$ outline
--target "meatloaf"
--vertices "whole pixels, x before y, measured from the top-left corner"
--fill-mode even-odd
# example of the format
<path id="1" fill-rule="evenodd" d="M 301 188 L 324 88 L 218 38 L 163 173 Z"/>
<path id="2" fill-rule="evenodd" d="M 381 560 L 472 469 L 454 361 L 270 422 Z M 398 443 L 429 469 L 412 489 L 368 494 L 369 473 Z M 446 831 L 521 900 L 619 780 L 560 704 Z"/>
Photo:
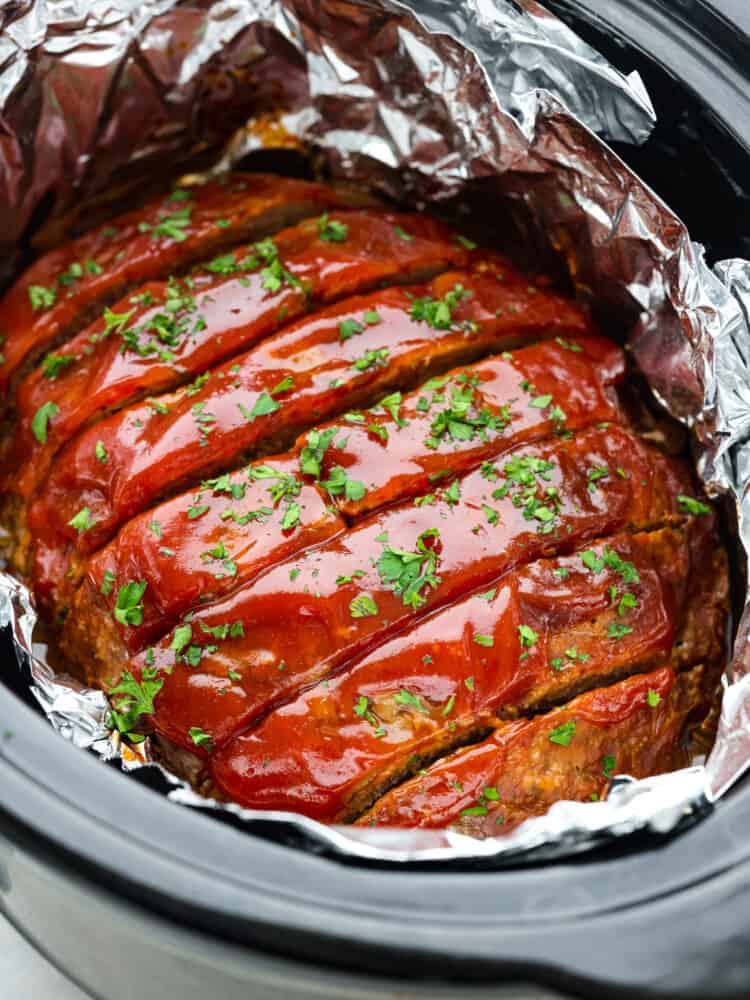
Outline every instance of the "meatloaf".
<path id="1" fill-rule="evenodd" d="M 688 762 L 691 732 L 709 716 L 723 659 L 727 614 L 727 568 L 715 516 L 688 460 L 664 445 L 673 439 L 634 397 L 626 352 L 599 332 L 591 314 L 541 275 L 522 272 L 503 254 L 422 213 L 392 211 L 361 192 L 267 175 L 237 173 L 191 187 L 182 186 L 40 258 L 4 294 L 1 377 L 6 403 L 0 466 L 0 507 L 13 568 L 25 579 L 72 672 L 111 695 L 111 728 L 133 744 L 150 734 L 158 751 L 203 791 L 258 809 L 293 810 L 324 822 L 454 827 L 484 838 L 541 813 L 557 800 L 601 798 L 616 772 L 647 776 Z"/>

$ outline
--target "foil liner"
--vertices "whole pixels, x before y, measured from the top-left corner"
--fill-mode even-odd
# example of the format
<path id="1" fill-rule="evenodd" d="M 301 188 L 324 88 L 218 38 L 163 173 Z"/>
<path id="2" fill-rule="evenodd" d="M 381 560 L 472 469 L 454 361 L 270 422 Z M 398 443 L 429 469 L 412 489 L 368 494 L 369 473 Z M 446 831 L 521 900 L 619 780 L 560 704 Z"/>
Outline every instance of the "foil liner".
<path id="1" fill-rule="evenodd" d="M 552 249 L 565 261 L 578 292 L 621 316 L 635 357 L 662 405 L 694 430 L 699 470 L 709 490 L 734 511 L 744 556 L 750 545 L 750 263 L 733 259 L 709 268 L 682 224 L 598 137 L 638 143 L 646 140 L 654 121 L 651 103 L 637 75 L 623 76 L 534 0 L 288 0 L 73 0 L 59 5 L 29 0 L 0 9 L 0 211 L 9 252 L 29 226 L 44 199 L 53 218 L 124 177 L 142 177 L 165 154 L 180 162 L 214 145 L 217 170 L 268 144 L 310 147 L 333 175 L 358 180 L 412 204 L 446 201 L 480 189 L 484 207 L 498 206 L 526 243 Z M 750 765 L 750 611 L 742 614 L 725 687 L 718 738 L 706 764 L 642 781 L 618 776 L 602 803 L 559 803 L 509 834 L 482 841 L 447 831 L 334 828 L 291 814 L 251 811 L 201 798 L 152 759 L 148 740 L 132 749 L 107 730 L 107 698 L 53 671 L 32 635 L 35 617 L 28 591 L 12 577 L 0 573 L 0 625 L 11 630 L 21 664 L 31 679 L 31 690 L 54 727 L 67 739 L 131 770 L 161 769 L 169 798 L 183 805 L 228 814 L 245 828 L 343 858 L 390 862 L 541 860 L 571 854 L 641 830 L 664 836 L 701 816 Z M 273 129 L 259 128 L 263 113 L 274 110 Z M 257 116 L 229 137 L 237 117 Z"/>

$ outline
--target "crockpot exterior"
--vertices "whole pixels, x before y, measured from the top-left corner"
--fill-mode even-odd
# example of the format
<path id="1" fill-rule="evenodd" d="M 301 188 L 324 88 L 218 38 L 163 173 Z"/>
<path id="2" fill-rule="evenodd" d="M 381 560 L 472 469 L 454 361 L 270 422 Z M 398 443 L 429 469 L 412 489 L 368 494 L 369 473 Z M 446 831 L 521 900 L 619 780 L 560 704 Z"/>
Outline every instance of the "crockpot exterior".
<path id="1" fill-rule="evenodd" d="M 750 790 L 747 781 L 700 823 L 665 841 L 639 839 L 616 851 L 586 855 L 568 862 L 490 871 L 475 865 L 429 868 L 343 864 L 300 843 L 279 843 L 170 804 L 142 783 L 63 743 L 22 695 L 23 683 L 0 688 L 0 904 L 13 923 L 73 980 L 101 1000 L 278 998 L 441 997 L 526 997 L 529 984 L 551 991 L 548 996 L 699 998 L 746 998 L 750 981 Z M 619 64 L 639 67 L 655 100 L 661 126 L 643 150 L 618 150 L 677 209 L 714 257 L 750 254 L 750 67 L 738 57 L 750 44 L 750 8 L 745 9 L 748 34 L 729 15 L 742 15 L 743 4 L 669 0 L 548 0 L 548 5 Z"/>

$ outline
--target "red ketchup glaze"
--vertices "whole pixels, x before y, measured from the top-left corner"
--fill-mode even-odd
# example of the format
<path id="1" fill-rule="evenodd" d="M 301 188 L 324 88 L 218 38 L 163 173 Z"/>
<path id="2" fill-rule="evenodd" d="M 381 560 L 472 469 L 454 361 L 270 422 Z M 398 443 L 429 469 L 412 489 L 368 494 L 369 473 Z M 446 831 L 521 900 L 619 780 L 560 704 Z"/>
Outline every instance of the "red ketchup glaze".
<path id="1" fill-rule="evenodd" d="M 185 482 L 210 473 L 252 451 L 269 450 L 304 427 L 387 391 L 397 380 L 414 379 L 439 362 L 444 369 L 460 357 L 518 344 L 549 329 L 578 334 L 585 332 L 589 322 L 577 307 L 552 295 L 531 294 L 525 286 L 506 288 L 489 272 L 455 272 L 442 275 L 428 285 L 410 289 L 394 288 L 348 299 L 298 323 L 235 360 L 212 371 L 205 382 L 159 398 L 157 413 L 152 401 L 132 406 L 84 431 L 60 452 L 47 479 L 40 487 L 29 511 L 29 525 L 35 546 L 33 575 L 37 597 L 44 602 L 58 586 L 63 592 L 71 551 L 86 554 L 103 545 L 121 524 Z M 458 284 L 473 291 L 453 312 L 453 329 L 439 331 L 409 315 L 414 296 L 432 295 L 440 299 Z M 90 511 L 91 529 L 80 533 L 69 521 L 84 507 Z M 362 332 L 341 341 L 341 322 L 362 320 Z M 110 458 L 104 465 L 95 457 L 99 441 Z M 498 306 L 514 304 L 514 313 L 495 316 Z M 377 315 L 377 322 L 366 323 L 369 314 Z"/>
<path id="2" fill-rule="evenodd" d="M 386 404 L 316 428 L 312 440 L 330 439 L 336 447 L 328 447 L 321 461 L 319 478 L 326 480 L 337 465 L 343 467 L 350 478 L 365 484 L 366 494 L 354 500 L 340 493 L 334 500 L 347 517 L 356 517 L 398 499 L 431 492 L 436 478 L 447 468 L 455 475 L 524 443 L 550 435 L 563 425 L 571 431 L 597 422 L 624 422 L 613 387 L 624 377 L 625 361 L 622 349 L 601 337 L 585 337 L 574 340 L 549 340 L 466 367 L 434 380 L 412 393 L 387 397 Z M 309 433 L 297 442 L 300 449 L 311 443 Z"/>
<path id="3" fill-rule="evenodd" d="M 429 757 L 480 731 L 503 705 L 516 704 L 543 682 L 546 693 L 607 677 L 624 664 L 637 665 L 669 650 L 675 632 L 658 576 L 628 537 L 611 539 L 610 548 L 627 558 L 633 556 L 641 579 L 630 588 L 640 607 L 625 618 L 632 630 L 620 639 L 586 635 L 584 626 L 577 647 L 579 658 L 560 671 L 550 665 L 555 639 L 565 641 L 565 631 L 611 609 L 610 587 L 620 582 L 616 571 L 590 572 L 577 557 L 543 564 L 545 582 L 555 583 L 554 570 L 562 566 L 570 573 L 564 583 L 555 582 L 556 596 L 550 601 L 528 581 L 525 569 L 509 575 L 494 589 L 469 598 L 430 617 L 408 633 L 394 639 L 339 675 L 316 686 L 291 703 L 275 711 L 256 729 L 231 741 L 211 758 L 211 773 L 218 786 L 234 800 L 250 807 L 293 810 L 323 821 L 346 819 L 360 794 L 367 801 L 393 779 L 409 771 L 409 757 Z"/>
<path id="4" fill-rule="evenodd" d="M 134 651 L 169 631 L 184 613 L 199 602 L 217 598 L 258 576 L 265 568 L 345 530 L 344 521 L 328 509 L 327 499 L 317 487 L 300 483 L 296 456 L 290 455 L 259 462 L 231 475 L 224 475 L 148 511 L 127 523 L 113 541 L 89 560 L 85 586 L 78 590 L 65 629 L 74 627 L 78 607 L 85 613 L 93 592 L 112 613 L 120 584 L 127 581 L 145 581 L 147 585 L 142 600 L 142 624 L 128 626 L 115 621 L 123 640 Z"/>
<path id="5" fill-rule="evenodd" d="M 610 688 L 592 692 L 576 706 L 576 717 L 598 727 L 612 726 L 624 722 L 637 712 L 651 706 L 649 702 L 649 691 L 653 692 L 661 699 L 666 699 L 674 681 L 674 675 L 670 667 L 665 667 L 648 675 L 642 675 L 632 678 L 629 683 L 614 685 Z"/>
<path id="6" fill-rule="evenodd" d="M 204 656 L 196 668 L 177 661 L 168 636 L 150 655 L 140 655 L 134 664 L 173 668 L 156 703 L 156 728 L 177 742 L 190 747 L 188 729 L 200 725 L 220 745 L 250 719 L 378 643 L 433 610 L 494 579 L 515 566 L 555 552 L 568 550 L 588 539 L 631 526 L 643 526 L 677 513 L 673 492 L 663 493 L 664 476 L 658 465 L 665 460 L 623 431 L 613 428 L 581 432 L 576 438 L 520 450 L 514 458 L 541 459 L 554 463 L 536 483 L 538 497 L 547 489 L 557 489 L 553 530 L 543 534 L 544 525 L 515 503 L 520 486 L 504 474 L 502 465 L 491 481 L 478 470 L 459 481 L 458 499 L 441 490 L 432 505 L 399 505 L 370 517 L 344 535 L 268 571 L 252 585 L 241 589 L 224 601 L 196 612 L 194 630 L 242 621 L 245 636 L 222 642 L 213 654 Z M 433 570 L 439 581 L 435 586 L 421 585 L 416 608 L 404 602 L 379 564 L 385 549 L 420 554 L 420 543 L 438 555 Z M 613 453 L 624 474 L 601 479 L 595 492 L 590 490 L 587 471 Z M 237 671 L 242 680 L 228 684 L 228 670 Z M 429 555 L 419 562 L 425 571 L 432 567 Z M 497 492 L 508 486 L 507 495 L 497 499 Z"/>
<path id="7" fill-rule="evenodd" d="M 127 213 L 38 258 L 19 278 L 0 301 L 4 339 L 0 367 L 0 393 L 5 394 L 15 373 L 30 352 L 36 353 L 47 348 L 83 314 L 116 298 L 124 285 L 140 283 L 166 274 L 212 248 L 231 243 L 232 232 L 246 228 L 250 219 L 275 210 L 283 214 L 285 204 L 299 203 L 295 217 L 341 207 L 342 199 L 331 187 L 265 174 L 231 174 L 225 179 L 182 190 L 190 192 L 190 199 L 175 198 L 173 192 L 155 199 L 144 207 Z M 48 299 L 55 299 L 47 307 L 43 303 L 45 289 Z M 188 222 L 179 222 L 180 212 Z M 219 225 L 227 219 L 229 226 Z"/>
<path id="8" fill-rule="evenodd" d="M 682 694 L 683 678 L 676 679 L 673 670 L 667 666 L 582 695 L 547 715 L 502 725 L 485 741 L 458 751 L 385 795 L 356 825 L 367 825 L 439 828 L 455 825 L 469 834 L 490 836 L 508 831 L 530 816 L 541 814 L 558 798 L 602 798 L 614 772 L 643 777 L 680 765 L 681 752 L 674 747 L 697 697 Z M 552 742 L 549 737 L 571 723 L 575 727 L 567 745 Z M 598 704 L 596 730 L 586 730 L 593 704 Z"/>
<path id="9" fill-rule="evenodd" d="M 136 399 L 169 390 L 270 334 L 319 304 L 371 288 L 385 280 L 419 280 L 430 272 L 466 264 L 472 255 L 450 238 L 450 231 L 437 221 L 418 215 L 350 211 L 322 217 L 324 224 L 332 220 L 347 227 L 346 240 L 332 242 L 321 237 L 320 220 L 310 220 L 277 234 L 273 240 L 284 268 L 299 284 L 285 280 L 279 290 L 266 289 L 265 262 L 251 243 L 214 258 L 208 266 L 232 272 L 224 275 L 198 268 L 188 284 L 152 283 L 136 290 L 111 307 L 111 313 L 122 318 L 120 328 L 112 316 L 99 318 L 53 356 L 59 366 L 54 378 L 47 377 L 44 365 L 26 377 L 17 390 L 17 429 L 3 461 L 9 470 L 2 487 L 26 498 L 43 477 L 58 449 L 86 424 L 107 410 L 122 408 Z M 122 336 L 155 321 L 181 324 L 176 344 L 161 342 L 153 327 L 135 336 L 142 355 Z M 44 443 L 33 434 L 32 419 L 42 406 L 52 403 L 58 408 L 49 422 Z M 252 270 L 237 265 L 249 259 L 258 262 Z M 413 236 L 407 241 L 397 235 L 399 227 Z M 163 305 L 171 301 L 170 312 Z"/>

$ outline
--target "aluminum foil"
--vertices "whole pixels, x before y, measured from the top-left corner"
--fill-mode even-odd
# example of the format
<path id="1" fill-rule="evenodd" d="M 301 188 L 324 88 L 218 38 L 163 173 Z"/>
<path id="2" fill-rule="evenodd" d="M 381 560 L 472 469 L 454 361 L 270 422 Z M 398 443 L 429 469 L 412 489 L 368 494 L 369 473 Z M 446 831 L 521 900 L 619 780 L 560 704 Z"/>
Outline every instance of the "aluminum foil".
<path id="1" fill-rule="evenodd" d="M 712 271 L 678 219 L 604 144 L 603 139 L 642 143 L 654 124 L 653 108 L 638 76 L 619 73 L 533 0 L 266 0 L 21 0 L 0 10 L 0 215 L 8 254 L 35 222 L 64 217 L 73 205 L 117 185 L 120 190 L 153 172 L 155 162 L 191 165 L 197 153 L 218 169 L 270 143 L 308 147 L 333 175 L 359 180 L 410 204 L 442 202 L 482 191 L 483 216 L 495 204 L 526 244 L 553 249 L 566 263 L 579 294 L 618 310 L 635 356 L 658 399 L 695 432 L 699 469 L 711 493 L 724 496 L 736 515 L 743 555 L 750 551 L 750 302 L 750 262 L 725 260 Z M 170 798 L 186 806 L 231 812 L 249 829 L 266 836 L 301 835 L 313 849 L 376 861 L 447 861 L 474 858 L 497 865 L 520 856 L 541 859 L 569 854 L 642 829 L 664 835 L 701 816 L 750 765 L 750 612 L 744 613 L 728 668 L 718 738 L 706 764 L 639 782 L 619 776 L 603 803 L 561 803 L 509 834 L 480 842 L 454 832 L 332 828 L 289 814 L 255 812 L 202 799 L 167 772 Z M 54 727 L 68 740 L 132 769 L 155 766 L 148 742 L 129 749 L 108 731 L 105 697 L 53 672 L 32 636 L 34 613 L 26 588 L 0 574 L 0 624 L 12 630 L 17 650 L 31 677 L 31 689 Z"/>

